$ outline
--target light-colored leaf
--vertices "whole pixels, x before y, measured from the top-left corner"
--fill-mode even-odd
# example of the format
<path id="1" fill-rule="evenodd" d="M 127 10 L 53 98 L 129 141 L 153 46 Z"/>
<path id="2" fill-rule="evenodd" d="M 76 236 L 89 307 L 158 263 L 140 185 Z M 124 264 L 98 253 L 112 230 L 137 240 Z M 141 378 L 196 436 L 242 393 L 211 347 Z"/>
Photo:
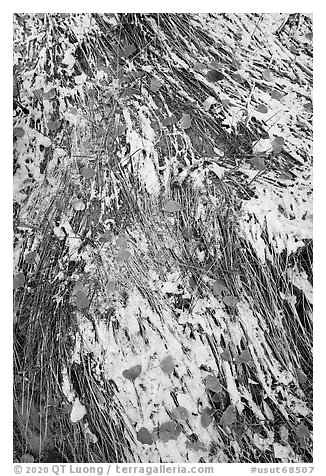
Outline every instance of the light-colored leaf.
<path id="1" fill-rule="evenodd" d="M 191 118 L 189 114 L 183 114 L 183 115 L 180 121 L 180 127 L 185 130 L 191 127 Z"/>
<path id="2" fill-rule="evenodd" d="M 173 373 L 174 369 L 174 362 L 172 357 L 171 356 L 167 356 L 161 361 L 160 366 L 163 372 L 169 375 L 170 375 Z"/>
<path id="3" fill-rule="evenodd" d="M 143 444 L 151 445 L 153 442 L 153 438 L 151 434 L 148 430 L 147 428 L 143 427 L 139 429 L 139 430 L 137 433 L 137 440 Z"/>
<path id="4" fill-rule="evenodd" d="M 236 306 L 240 301 L 240 299 L 234 296 L 230 295 L 229 296 L 225 296 L 223 299 L 224 304 L 225 304 L 230 307 L 236 307 Z"/>
<path id="5" fill-rule="evenodd" d="M 205 379 L 205 386 L 210 390 L 217 393 L 221 391 L 222 389 L 222 387 L 219 381 L 216 376 L 212 375 L 208 375 Z"/>
<path id="6" fill-rule="evenodd" d="M 273 79 L 272 74 L 270 69 L 265 69 L 264 71 L 263 69 L 262 75 L 265 80 L 266 81 L 270 82 L 274 80 Z"/>
<path id="7" fill-rule="evenodd" d="M 282 459 L 288 459 L 291 455 L 291 451 L 289 447 L 288 446 L 284 446 L 278 443 L 274 443 L 273 445 L 274 453 L 275 458 Z"/>
<path id="8" fill-rule="evenodd" d="M 163 211 L 169 213 L 179 212 L 183 209 L 182 208 L 181 204 L 173 200 L 168 200 L 165 204 L 162 209 Z"/>
<path id="9" fill-rule="evenodd" d="M 189 413 L 187 409 L 185 407 L 179 406 L 174 409 L 172 413 L 174 417 L 178 420 L 187 420 L 189 417 Z"/>
<path id="10" fill-rule="evenodd" d="M 236 413 L 235 408 L 233 405 L 229 405 L 225 411 L 223 413 L 221 417 L 220 422 L 221 425 L 230 426 L 231 424 L 236 422 Z"/>
<path id="11" fill-rule="evenodd" d="M 81 420 L 87 413 L 85 406 L 81 404 L 81 403 L 78 397 L 74 400 L 72 411 L 70 417 L 70 418 L 73 423 L 75 423 Z"/>
<path id="12" fill-rule="evenodd" d="M 201 415 L 201 425 L 205 428 L 207 428 L 213 421 L 212 415 L 213 411 L 211 408 L 207 407 L 205 407 L 202 412 Z"/>
<path id="13" fill-rule="evenodd" d="M 208 112 L 212 105 L 216 104 L 216 102 L 217 102 L 215 98 L 211 96 L 210 96 L 204 101 L 203 106 L 205 110 L 206 111 Z"/>
<path id="14" fill-rule="evenodd" d="M 88 167 L 82 167 L 80 170 L 81 175 L 83 175 L 86 179 L 91 178 L 95 175 L 95 171 L 94 168 Z"/>
<path id="15" fill-rule="evenodd" d="M 100 236 L 99 241 L 103 243 L 111 242 L 114 236 L 114 234 L 111 230 L 107 230 Z"/>
<path id="16" fill-rule="evenodd" d="M 77 211 L 82 211 L 86 208 L 85 205 L 82 200 L 76 198 L 72 200 L 71 204 L 73 209 Z"/>
<path id="17" fill-rule="evenodd" d="M 199 62 L 194 65 L 194 70 L 198 72 L 202 71 L 202 70 L 206 69 L 206 65 L 202 63 Z"/>
<path id="18" fill-rule="evenodd" d="M 140 374 L 142 369 L 141 365 L 138 364 L 123 371 L 122 374 L 125 378 L 131 381 L 134 381 Z"/>
<path id="19" fill-rule="evenodd" d="M 159 80 L 155 78 L 152 78 L 150 88 L 152 91 L 153 92 L 158 92 L 163 85 L 163 83 Z"/>
<path id="20" fill-rule="evenodd" d="M 130 258 L 131 254 L 132 253 L 125 249 L 120 249 L 117 254 L 116 256 L 116 260 L 119 262 L 127 261 Z"/>
<path id="21" fill-rule="evenodd" d="M 270 140 L 271 139 L 260 139 L 259 141 L 254 143 L 253 146 L 253 153 L 254 155 L 267 153 L 268 152 L 272 150 L 272 144 Z"/>

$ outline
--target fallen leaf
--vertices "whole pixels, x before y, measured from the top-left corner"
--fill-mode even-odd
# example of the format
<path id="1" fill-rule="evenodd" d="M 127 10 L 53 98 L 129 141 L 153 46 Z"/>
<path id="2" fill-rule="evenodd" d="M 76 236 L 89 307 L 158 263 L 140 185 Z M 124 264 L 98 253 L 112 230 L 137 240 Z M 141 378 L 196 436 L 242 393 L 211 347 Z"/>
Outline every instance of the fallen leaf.
<path id="1" fill-rule="evenodd" d="M 25 275 L 22 273 L 18 273 L 14 276 L 13 283 L 13 289 L 17 289 L 24 286 L 25 282 Z"/>
<path id="2" fill-rule="evenodd" d="M 212 69 L 207 72 L 206 77 L 207 80 L 214 83 L 220 81 L 224 79 L 224 75 L 219 71 L 216 70 L 216 69 Z"/>
<path id="3" fill-rule="evenodd" d="M 255 157 L 251 159 L 250 158 L 250 162 L 253 167 L 258 170 L 263 170 L 265 167 L 265 161 L 264 157 Z"/>
<path id="4" fill-rule="evenodd" d="M 170 116 L 166 118 L 162 121 L 162 125 L 165 126 L 169 126 L 177 123 L 178 122 L 177 118 L 173 115 L 171 116 Z"/>
<path id="5" fill-rule="evenodd" d="M 264 104 L 260 104 L 255 108 L 257 112 L 264 114 L 268 113 L 268 108 Z"/>
<path id="6" fill-rule="evenodd" d="M 131 381 L 134 381 L 140 374 L 142 369 L 141 365 L 136 365 L 132 367 L 123 371 L 122 374 L 125 378 Z"/>
<path id="7" fill-rule="evenodd" d="M 116 260 L 119 262 L 126 261 L 130 258 L 131 254 L 128 250 L 124 249 L 120 249 L 116 256 Z"/>
<path id="8" fill-rule="evenodd" d="M 87 412 L 85 406 L 80 403 L 78 396 L 74 401 L 72 411 L 70 417 L 70 418 L 73 423 L 75 423 L 81 420 Z"/>
<path id="9" fill-rule="evenodd" d="M 83 211 L 86 207 L 82 200 L 81 200 L 77 198 L 73 199 L 71 203 L 72 207 L 75 211 Z"/>
<path id="10" fill-rule="evenodd" d="M 182 210 L 182 205 L 177 202 L 173 200 L 168 200 L 165 204 L 162 209 L 163 211 L 169 213 L 178 212 Z"/>
<path id="11" fill-rule="evenodd" d="M 15 127 L 13 130 L 13 135 L 17 137 L 18 138 L 23 137 L 25 134 L 25 132 L 23 128 L 19 127 Z"/>
<path id="12" fill-rule="evenodd" d="M 122 57 L 123 55 L 126 59 L 127 58 L 133 54 L 136 50 L 136 47 L 132 44 L 128 45 L 126 45 L 122 52 Z"/>
<path id="13" fill-rule="evenodd" d="M 216 104 L 216 102 L 217 102 L 215 98 L 211 96 L 210 96 L 204 101 L 203 106 L 205 110 L 206 111 L 208 112 L 212 105 Z"/>
<path id="14" fill-rule="evenodd" d="M 172 413 L 174 417 L 178 420 L 187 420 L 189 417 L 189 413 L 187 409 L 181 406 L 179 406 L 174 409 Z"/>
<path id="15" fill-rule="evenodd" d="M 269 82 L 274 80 L 273 79 L 272 77 L 271 70 L 269 69 L 265 69 L 264 71 L 263 69 L 262 75 L 265 80 Z"/>
<path id="16" fill-rule="evenodd" d="M 236 307 L 236 306 L 240 301 L 240 299 L 234 296 L 230 295 L 229 296 L 225 296 L 223 299 L 223 301 L 227 306 L 232 307 Z"/>
<path id="17" fill-rule="evenodd" d="M 281 152 L 284 146 L 284 138 L 280 136 L 276 137 L 275 138 L 271 143 L 272 143 L 273 151 L 274 153 L 278 153 Z"/>
<path id="18" fill-rule="evenodd" d="M 92 178 L 95 174 L 95 170 L 93 168 L 89 167 L 82 167 L 80 170 L 81 175 L 82 175 L 86 178 Z"/>
<path id="19" fill-rule="evenodd" d="M 20 458 L 20 463 L 34 463 L 34 457 L 30 454 L 26 454 L 22 455 L 21 460 Z"/>
<path id="20" fill-rule="evenodd" d="M 161 361 L 160 366 L 163 372 L 169 375 L 170 375 L 173 373 L 174 369 L 174 362 L 172 357 L 171 356 L 167 356 Z"/>
<path id="21" fill-rule="evenodd" d="M 143 444 L 151 445 L 153 442 L 153 438 L 151 434 L 148 430 L 147 428 L 143 427 L 139 429 L 139 430 L 137 433 L 137 440 Z"/>
<path id="22" fill-rule="evenodd" d="M 222 387 L 218 379 L 213 375 L 208 375 L 205 379 L 205 386 L 210 390 L 216 393 L 218 393 L 222 391 Z"/>
<path id="23" fill-rule="evenodd" d="M 192 238 L 193 234 L 193 229 L 190 227 L 184 227 L 182 231 L 182 233 L 183 237 L 187 240 L 190 240 Z"/>
<path id="24" fill-rule="evenodd" d="M 116 245 L 120 248 L 123 249 L 127 248 L 128 244 L 128 240 L 123 236 L 119 235 L 119 236 L 116 241 Z"/>
<path id="25" fill-rule="evenodd" d="M 304 104 L 304 109 L 308 111 L 308 112 L 312 112 L 313 110 L 313 104 L 310 102 L 308 102 Z"/>
<path id="26" fill-rule="evenodd" d="M 85 309 L 89 306 L 90 302 L 87 295 L 84 291 L 78 291 L 75 295 L 75 302 L 77 307 L 81 309 Z"/>
<path id="27" fill-rule="evenodd" d="M 302 423 L 297 427 L 296 432 L 299 438 L 303 439 L 307 439 L 310 438 L 310 432 L 306 426 Z"/>
<path id="28" fill-rule="evenodd" d="M 237 360 L 241 363 L 247 363 L 251 361 L 251 356 L 248 350 L 245 350 L 241 352 L 241 353 L 237 358 Z"/>
<path id="29" fill-rule="evenodd" d="M 279 90 L 273 89 L 270 93 L 271 98 L 276 100 L 280 100 L 283 96 L 283 94 L 278 91 Z"/>
<path id="30" fill-rule="evenodd" d="M 170 421 L 163 423 L 159 428 L 159 437 L 163 443 L 165 443 L 171 439 L 172 439 L 176 440 L 179 435 L 180 435 L 181 431 L 181 426 L 176 423 L 172 421 Z"/>
<path id="31" fill-rule="evenodd" d="M 306 374 L 302 371 L 299 369 L 296 370 L 296 371 L 298 382 L 302 384 L 306 383 L 308 379 L 307 378 Z"/>
<path id="32" fill-rule="evenodd" d="M 213 421 L 212 415 L 213 411 L 211 408 L 207 407 L 205 407 L 202 412 L 201 415 L 201 425 L 205 428 L 207 428 Z"/>
<path id="33" fill-rule="evenodd" d="M 224 281 L 219 279 L 216 279 L 212 284 L 212 288 L 214 293 L 218 295 L 220 295 L 222 292 L 227 291 L 227 287 Z"/>
<path id="34" fill-rule="evenodd" d="M 106 243 L 112 241 L 113 237 L 114 237 L 114 233 L 112 232 L 113 231 L 107 230 L 100 236 L 99 241 L 103 243 Z"/>
<path id="35" fill-rule="evenodd" d="M 163 83 L 159 80 L 155 78 L 152 78 L 150 86 L 150 88 L 152 91 L 153 92 L 158 92 L 163 85 Z"/>
<path id="36" fill-rule="evenodd" d="M 49 131 L 53 131 L 58 130 L 61 126 L 61 122 L 59 120 L 55 121 L 50 120 L 49 122 L 48 120 L 47 126 Z"/>
<path id="37" fill-rule="evenodd" d="M 274 454 L 275 458 L 284 459 L 286 459 L 290 457 L 290 448 L 286 446 L 281 445 L 277 443 L 275 443 L 273 444 Z"/>
<path id="38" fill-rule="evenodd" d="M 116 283 L 117 285 L 116 281 L 109 281 L 106 286 L 106 289 L 108 293 L 114 293 L 116 290 Z"/>
<path id="39" fill-rule="evenodd" d="M 232 362 L 232 357 L 229 351 L 228 350 L 221 352 L 221 356 L 222 360 L 230 362 Z"/>
<path id="40" fill-rule="evenodd" d="M 229 405 L 225 411 L 223 413 L 221 417 L 220 422 L 221 425 L 230 426 L 231 424 L 236 422 L 236 415 L 235 408 L 233 405 Z"/>
<path id="41" fill-rule="evenodd" d="M 25 261 L 30 264 L 34 262 L 37 256 L 37 253 L 34 251 L 30 252 L 25 255 Z"/>
<path id="42" fill-rule="evenodd" d="M 180 121 L 180 127 L 185 130 L 191 127 L 191 118 L 189 114 L 183 114 L 183 115 Z"/>

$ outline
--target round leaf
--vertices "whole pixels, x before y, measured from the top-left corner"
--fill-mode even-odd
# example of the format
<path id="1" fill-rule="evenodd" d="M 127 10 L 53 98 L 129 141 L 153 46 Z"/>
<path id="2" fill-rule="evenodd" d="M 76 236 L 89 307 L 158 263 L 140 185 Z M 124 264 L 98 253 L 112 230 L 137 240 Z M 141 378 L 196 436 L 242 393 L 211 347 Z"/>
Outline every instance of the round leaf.
<path id="1" fill-rule="evenodd" d="M 132 44 L 128 45 L 127 44 L 123 51 L 122 54 L 125 58 L 127 58 L 133 54 L 136 50 L 136 47 Z"/>
<path id="2" fill-rule="evenodd" d="M 61 124 L 61 122 L 59 121 L 48 121 L 47 126 L 49 131 L 54 131 L 60 128 Z"/>
<path id="3" fill-rule="evenodd" d="M 29 454 L 25 454 L 21 456 L 20 463 L 34 463 L 34 459 L 33 455 Z"/>
<path id="4" fill-rule="evenodd" d="M 237 360 L 241 363 L 248 363 L 252 360 L 251 357 L 251 356 L 248 350 L 243 350 L 239 356 L 238 356 Z"/>
<path id="5" fill-rule="evenodd" d="M 268 114 L 268 110 L 267 106 L 263 105 L 264 104 L 260 104 L 254 109 L 260 113 L 266 114 L 267 112 Z"/>
<path id="6" fill-rule="evenodd" d="M 25 134 L 25 133 L 24 129 L 20 127 L 17 127 L 13 129 L 13 134 L 14 136 L 19 138 L 24 136 Z"/>
<path id="7" fill-rule="evenodd" d="M 219 279 L 216 279 L 212 284 L 212 288 L 214 293 L 218 295 L 220 295 L 222 292 L 227 291 L 227 287 L 224 281 Z"/>
<path id="8" fill-rule="evenodd" d="M 130 258 L 131 254 L 128 250 L 124 249 L 120 249 L 116 256 L 116 260 L 119 262 L 127 261 Z"/>
<path id="9" fill-rule="evenodd" d="M 153 438 L 150 432 L 149 432 L 147 428 L 143 427 L 139 429 L 139 430 L 137 433 L 137 440 L 141 442 L 143 444 L 151 445 L 153 442 Z"/>
<path id="10" fill-rule="evenodd" d="M 171 356 L 167 356 L 161 361 L 160 366 L 163 372 L 169 375 L 173 373 L 174 369 L 174 362 L 172 357 Z"/>
<path id="11" fill-rule="evenodd" d="M 265 167 L 265 161 L 264 157 L 261 157 L 257 156 L 259 157 L 255 157 L 251 159 L 250 158 L 250 162 L 255 169 L 259 170 L 263 170 Z"/>
<path id="12" fill-rule="evenodd" d="M 165 204 L 162 209 L 164 212 L 171 213 L 178 212 L 182 210 L 182 205 L 177 202 L 173 200 L 168 200 Z"/>
<path id="13" fill-rule="evenodd" d="M 171 439 L 172 439 L 176 440 L 179 435 L 180 435 L 181 431 L 181 426 L 176 423 L 172 421 L 170 421 L 163 423 L 159 428 L 159 437 L 163 443 L 165 443 Z"/>
<path id="14" fill-rule="evenodd" d="M 271 142 L 273 147 L 273 151 L 274 153 L 278 153 L 281 152 L 284 146 L 284 138 L 280 136 L 278 136 Z"/>
<path id="15" fill-rule="evenodd" d="M 116 244 L 119 248 L 124 249 L 128 246 L 128 240 L 123 236 L 119 235 L 118 239 L 116 240 Z"/>
<path id="16" fill-rule="evenodd" d="M 181 117 L 180 124 L 181 128 L 185 130 L 191 127 L 191 118 L 189 114 L 183 114 L 182 119 Z"/>
<path id="17" fill-rule="evenodd" d="M 76 306 L 81 309 L 85 309 L 89 306 L 90 302 L 86 293 L 87 292 L 82 291 L 78 291 L 75 295 L 75 298 Z"/>
<path id="18" fill-rule="evenodd" d="M 136 365 L 132 367 L 123 371 L 122 375 L 127 379 L 131 381 L 133 381 L 138 377 L 141 372 L 142 367 L 140 366 L 142 365 Z"/>
<path id="19" fill-rule="evenodd" d="M 34 262 L 37 256 L 37 253 L 34 251 L 30 252 L 25 255 L 25 261 L 30 264 Z"/>
<path id="20" fill-rule="evenodd" d="M 273 81 L 272 74 L 271 75 L 271 70 L 267 69 L 265 69 L 264 71 L 263 69 L 262 75 L 265 80 L 268 81 L 268 82 Z"/>
<path id="21" fill-rule="evenodd" d="M 222 389 L 222 387 L 218 379 L 213 375 L 208 375 L 205 379 L 205 384 L 206 388 L 212 391 L 217 393 L 221 391 Z"/>
<path id="22" fill-rule="evenodd" d="M 173 410 L 173 416 L 178 420 L 187 420 L 189 417 L 189 413 L 187 409 L 181 406 L 177 407 Z"/>
<path id="23" fill-rule="evenodd" d="M 95 174 L 95 170 L 93 168 L 89 167 L 84 167 L 80 169 L 80 173 L 86 178 L 92 178 Z"/>
<path id="24" fill-rule="evenodd" d="M 227 306 L 232 307 L 236 307 L 236 306 L 240 301 L 240 299 L 234 296 L 230 295 L 229 296 L 225 296 L 223 299 L 223 301 Z"/>
<path id="25" fill-rule="evenodd" d="M 283 94 L 278 91 L 279 90 L 273 89 L 270 94 L 271 98 L 276 100 L 280 100 L 283 96 Z"/>
<path id="26" fill-rule="evenodd" d="M 85 204 L 80 199 L 76 198 L 77 199 L 73 199 L 73 201 L 71 203 L 73 209 L 77 211 L 83 211 L 85 208 Z"/>
<path id="27" fill-rule="evenodd" d="M 302 423 L 297 427 L 296 432 L 299 438 L 303 439 L 307 439 L 310 438 L 310 433 L 307 427 Z"/>
<path id="28" fill-rule="evenodd" d="M 159 90 L 163 85 L 163 83 L 159 80 L 155 78 L 152 78 L 150 88 L 152 91 L 153 92 L 158 92 Z"/>

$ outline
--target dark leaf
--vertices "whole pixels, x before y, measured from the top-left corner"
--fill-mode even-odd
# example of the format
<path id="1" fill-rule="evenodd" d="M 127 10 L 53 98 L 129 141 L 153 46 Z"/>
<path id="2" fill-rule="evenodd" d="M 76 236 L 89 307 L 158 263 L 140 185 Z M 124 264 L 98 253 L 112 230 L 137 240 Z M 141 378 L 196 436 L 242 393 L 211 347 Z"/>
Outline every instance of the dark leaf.
<path id="1" fill-rule="evenodd" d="M 265 80 L 269 82 L 274 80 L 273 79 L 271 74 L 271 70 L 269 69 L 265 69 L 264 71 L 263 69 L 262 75 Z"/>
<path id="2" fill-rule="evenodd" d="M 153 92 L 158 92 L 163 85 L 163 83 L 159 80 L 155 78 L 152 78 L 150 88 Z"/>
<path id="3" fill-rule="evenodd" d="M 25 257 L 25 261 L 29 264 L 34 262 L 37 256 L 37 253 L 34 251 L 27 253 Z"/>
<path id="4" fill-rule="evenodd" d="M 219 71 L 216 70 L 216 69 L 212 69 L 207 72 L 206 77 L 207 80 L 213 83 L 220 81 L 224 79 L 224 75 Z"/>
<path id="5" fill-rule="evenodd" d="M 241 352 L 241 353 L 237 358 L 237 360 L 241 363 L 247 363 L 251 361 L 251 356 L 248 350 L 245 350 Z"/>
<path id="6" fill-rule="evenodd" d="M 61 126 L 61 122 L 59 121 L 50 121 L 52 120 L 48 121 L 47 126 L 49 131 L 54 131 L 58 130 Z"/>
<path id="7" fill-rule="evenodd" d="M 259 170 L 263 170 L 265 167 L 265 161 L 264 157 L 260 156 L 258 156 L 251 159 L 250 160 L 251 165 L 256 169 Z"/>
<path id="8" fill-rule="evenodd" d="M 112 241 L 114 234 L 112 231 L 108 230 L 104 232 L 103 235 L 100 236 L 99 241 L 103 243 L 110 242 Z"/>
<path id="9" fill-rule="evenodd" d="M 274 153 L 278 153 L 281 152 L 284 146 L 284 138 L 279 136 L 280 137 L 276 137 L 272 142 L 273 151 Z"/>
<path id="10" fill-rule="evenodd" d="M 302 423 L 297 427 L 296 432 L 299 438 L 303 439 L 307 439 L 310 438 L 310 433 L 307 427 Z"/>
<path id="11" fill-rule="evenodd" d="M 299 369 L 296 370 L 296 371 L 298 382 L 301 384 L 303 384 L 307 382 L 307 377 L 304 372 Z"/>
<path id="12" fill-rule="evenodd" d="M 124 56 L 126 58 L 127 58 L 133 54 L 136 50 L 136 47 L 132 44 L 128 45 L 125 45 L 127 46 L 123 49 L 122 56 Z"/>
<path id="13" fill-rule="evenodd" d="M 131 381 L 133 381 L 140 375 L 142 367 L 140 366 L 142 365 L 136 365 L 132 367 L 123 371 L 122 375 L 127 379 Z"/>
<path id="14" fill-rule="evenodd" d="M 275 90 L 272 90 L 270 94 L 272 99 L 279 100 L 283 97 L 283 94 L 278 91 L 279 90 L 273 89 Z"/>
<path id="15" fill-rule="evenodd" d="M 137 432 L 137 439 L 143 444 L 151 445 L 153 442 L 153 438 L 151 434 L 148 430 L 147 428 L 143 427 Z"/>

